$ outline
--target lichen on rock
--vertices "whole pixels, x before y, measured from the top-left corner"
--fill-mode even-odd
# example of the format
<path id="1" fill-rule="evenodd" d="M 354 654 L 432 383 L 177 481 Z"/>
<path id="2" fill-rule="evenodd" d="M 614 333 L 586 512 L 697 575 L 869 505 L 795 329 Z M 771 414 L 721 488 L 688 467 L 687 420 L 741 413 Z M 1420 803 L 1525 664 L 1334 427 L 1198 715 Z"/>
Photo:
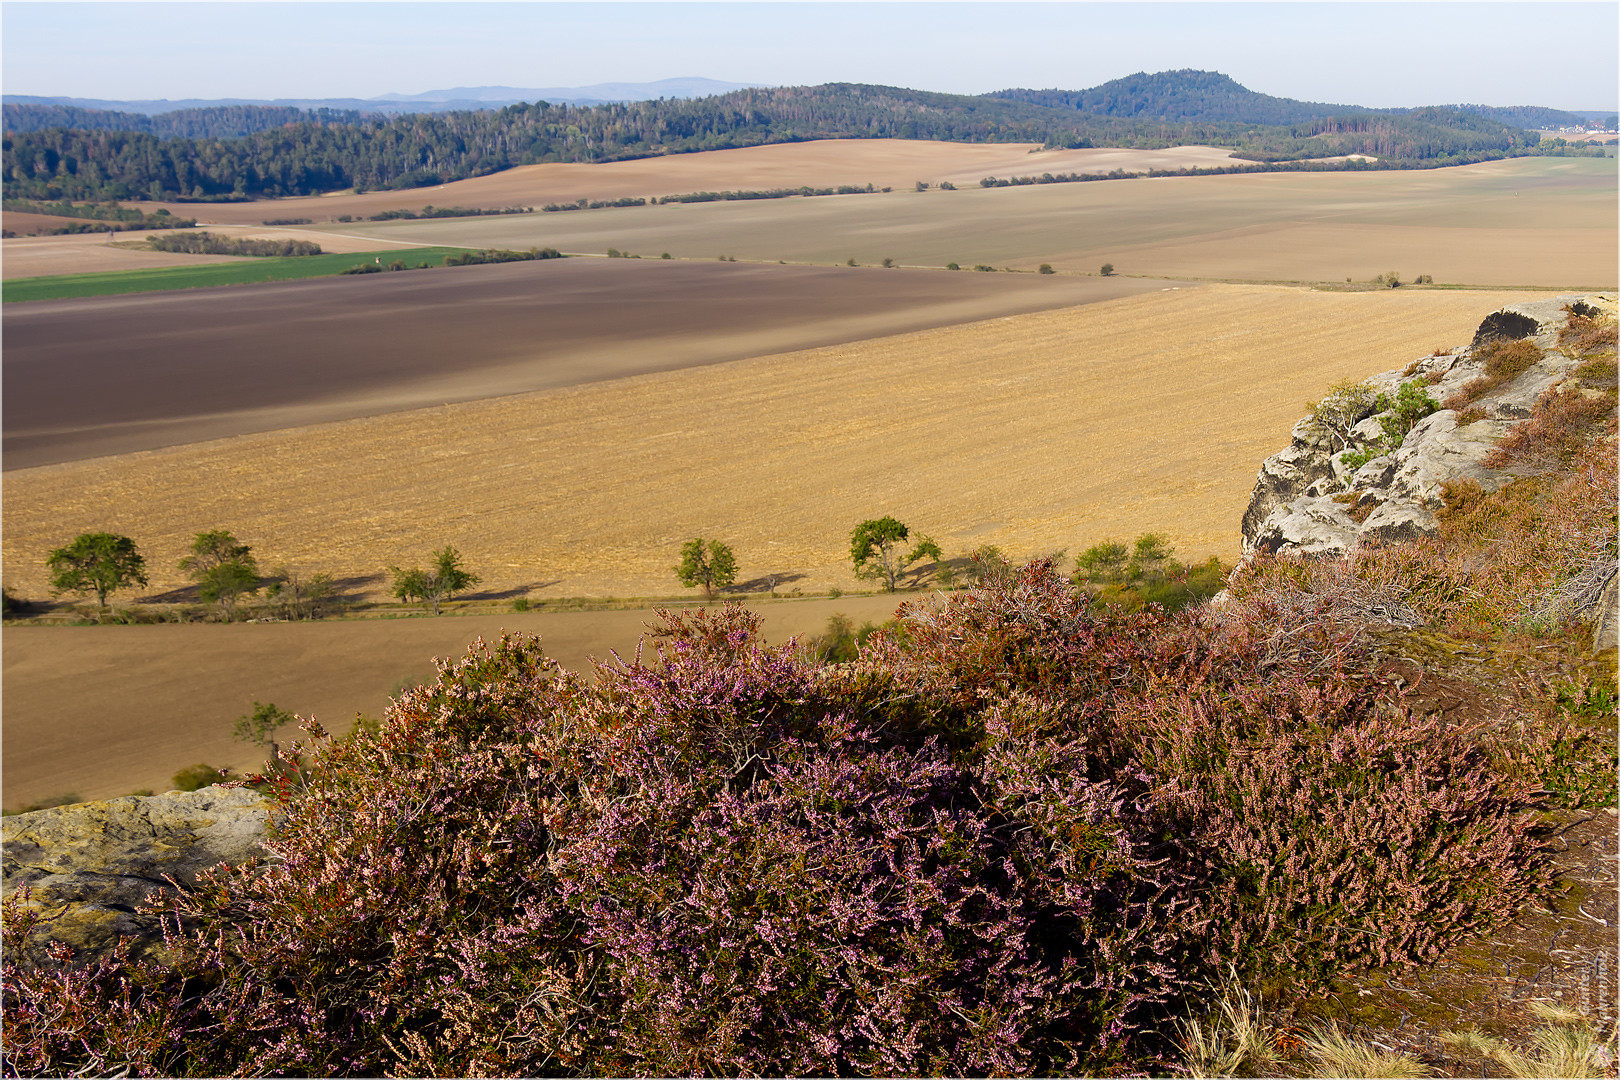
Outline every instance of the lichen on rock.
<path id="1" fill-rule="evenodd" d="M 44 917 L 25 943 L 25 955 L 5 959 L 26 964 L 47 962 L 46 946 L 54 940 L 72 948 L 75 961 L 93 961 L 116 954 L 121 939 L 130 938 L 132 959 L 161 958 L 163 933 L 157 916 L 141 913 L 142 906 L 154 892 L 168 893 L 194 885 L 200 873 L 221 863 L 238 864 L 267 855 L 262 845 L 275 804 L 253 789 L 215 787 L 194 791 L 130 797 L 51 808 L 4 818 L 0 825 L 4 847 L 3 896 L 17 899 Z"/>

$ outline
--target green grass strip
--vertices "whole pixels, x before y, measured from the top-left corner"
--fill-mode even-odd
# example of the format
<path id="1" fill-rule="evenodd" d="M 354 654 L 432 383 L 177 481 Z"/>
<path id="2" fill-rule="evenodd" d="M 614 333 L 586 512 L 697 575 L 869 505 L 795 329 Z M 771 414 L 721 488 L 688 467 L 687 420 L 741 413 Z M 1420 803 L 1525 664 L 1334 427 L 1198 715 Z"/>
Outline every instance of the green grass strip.
<path id="1" fill-rule="evenodd" d="M 465 254 L 469 249 L 461 247 L 422 247 L 353 253 L 279 258 L 257 258 L 215 264 L 23 278 L 0 283 L 0 301 L 9 302 L 72 298 L 271 282 L 337 275 L 353 266 L 380 260 L 384 267 L 397 260 L 414 269 L 424 262 L 430 267 L 442 267 L 445 256 Z"/>

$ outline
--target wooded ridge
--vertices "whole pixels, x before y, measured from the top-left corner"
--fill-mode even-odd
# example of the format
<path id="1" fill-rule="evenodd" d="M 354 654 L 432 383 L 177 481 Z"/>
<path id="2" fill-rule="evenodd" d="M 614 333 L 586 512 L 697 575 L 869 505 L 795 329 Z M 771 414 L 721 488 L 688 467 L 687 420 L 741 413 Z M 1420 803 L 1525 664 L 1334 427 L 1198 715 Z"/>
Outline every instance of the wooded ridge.
<path id="1" fill-rule="evenodd" d="M 1433 167 L 1536 153 L 1539 136 L 1475 111 L 1441 105 L 1408 111 L 1380 111 L 1297 102 L 1254 93 L 1218 73 L 1183 71 L 1131 77 L 1084 92 L 1010 90 L 977 97 L 862 84 L 746 89 L 711 97 L 583 106 L 537 102 L 496 109 L 410 114 L 349 122 L 348 114 L 253 106 L 182 110 L 151 118 L 57 106 L 5 105 L 4 192 L 10 198 L 232 201 L 342 190 L 409 189 L 545 162 L 597 162 L 815 139 L 885 138 L 975 142 L 1031 142 L 1068 149 L 1098 146 L 1145 149 L 1194 144 L 1229 147 L 1242 159 L 1277 162 L 1358 154 L 1379 158 L 1380 167 Z"/>

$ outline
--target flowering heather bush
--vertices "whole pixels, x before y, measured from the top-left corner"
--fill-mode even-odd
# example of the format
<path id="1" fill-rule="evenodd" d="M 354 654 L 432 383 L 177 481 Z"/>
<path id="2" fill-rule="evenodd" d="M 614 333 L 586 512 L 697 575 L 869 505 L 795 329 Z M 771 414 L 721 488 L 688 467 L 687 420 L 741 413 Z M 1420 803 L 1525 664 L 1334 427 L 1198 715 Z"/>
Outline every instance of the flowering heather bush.
<path id="1" fill-rule="evenodd" d="M 909 606 L 849 664 L 818 666 L 798 646 L 762 647 L 756 618 L 739 608 L 664 616 L 652 657 L 600 665 L 595 682 L 556 670 L 528 637 L 482 646 L 394 704 L 379 727 L 336 742 L 315 729 L 278 783 L 286 812 L 263 866 L 223 867 L 167 909 L 175 967 L 7 967 L 5 1071 L 16 1073 L 391 1075 L 685 1074 L 1043 1074 L 1155 1066 L 1172 1047 L 1152 1031 L 1212 979 L 1234 971 L 1302 981 L 1357 965 L 1424 957 L 1510 908 L 1540 881 L 1538 850 L 1522 823 L 1524 786 L 1495 776 L 1469 735 L 1408 714 L 1394 689 L 1365 677 L 1359 623 L 1333 607 L 1277 603 L 1259 587 L 1229 615 L 1097 612 L 1046 564 L 1035 564 L 930 606 Z"/>
<path id="2" fill-rule="evenodd" d="M 1008 699 L 1021 703 L 1016 737 L 1064 747 L 1113 784 L 1139 814 L 1130 821 L 1139 857 L 1165 859 L 1159 910 L 1173 967 L 1181 978 L 1229 970 L 1306 983 L 1343 967 L 1429 957 L 1475 928 L 1499 920 L 1544 879 L 1528 828 L 1529 785 L 1495 776 L 1477 734 L 1446 729 L 1438 720 L 1410 716 L 1394 689 L 1368 677 L 1367 604 L 1382 600 L 1373 587 L 1316 594 L 1310 607 L 1277 590 L 1255 589 L 1227 611 L 1174 618 L 1150 612 L 1127 618 L 1095 616 L 1037 565 L 1001 588 L 954 598 L 941 610 L 901 612 L 907 643 L 870 659 L 900 674 L 895 683 L 964 710 L 975 697 L 998 705 L 984 712 L 983 732 L 992 739 Z M 974 730 L 958 718 L 953 731 Z"/>
<path id="3" fill-rule="evenodd" d="M 1515 425 L 1483 464 L 1492 469 L 1524 464 L 1536 470 L 1548 470 L 1569 463 L 1600 433 L 1615 434 L 1615 401 L 1612 395 L 1588 397 L 1562 386 L 1553 388 L 1542 394 L 1534 404 L 1531 417 Z"/>
<path id="4" fill-rule="evenodd" d="M 1612 439 L 1588 443 L 1562 472 L 1518 479 L 1491 494 L 1468 482 L 1448 486 L 1437 534 L 1398 545 L 1364 549 L 1354 560 L 1354 574 L 1376 584 L 1405 589 L 1408 603 L 1429 621 L 1457 636 L 1479 636 L 1513 629 L 1552 634 L 1570 628 L 1572 617 L 1596 592 L 1620 555 L 1616 537 L 1616 455 Z"/>

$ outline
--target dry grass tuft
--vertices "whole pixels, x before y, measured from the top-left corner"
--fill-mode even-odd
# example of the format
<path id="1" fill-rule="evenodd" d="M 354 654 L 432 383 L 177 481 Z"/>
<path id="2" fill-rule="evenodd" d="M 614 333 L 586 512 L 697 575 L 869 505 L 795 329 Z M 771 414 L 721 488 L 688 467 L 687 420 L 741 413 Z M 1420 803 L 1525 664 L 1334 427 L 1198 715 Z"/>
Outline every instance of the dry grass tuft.
<path id="1" fill-rule="evenodd" d="M 1528 1045 L 1522 1049 L 1480 1032 L 1477 1028 L 1442 1035 L 1441 1039 L 1461 1052 L 1493 1060 L 1515 1078 L 1568 1078 L 1613 1077 L 1617 1068 L 1615 1036 L 1602 1037 L 1589 1017 L 1564 1007 L 1532 1001 L 1528 1011 L 1547 1023 L 1531 1035 Z"/>
<path id="2" fill-rule="evenodd" d="M 1303 1039 L 1304 1051 L 1313 1066 L 1308 1075 L 1323 1078 L 1405 1078 L 1430 1076 L 1433 1072 L 1416 1057 L 1350 1038 L 1342 1032 L 1336 1023 L 1330 1022 L 1324 1025 L 1311 1025 Z"/>
<path id="3" fill-rule="evenodd" d="M 1488 394 L 1512 382 L 1542 359 L 1543 351 L 1530 339 L 1490 341 L 1474 350 L 1471 358 L 1483 364 L 1484 374 L 1468 383 L 1445 401 L 1443 408 L 1461 410 Z"/>
<path id="4" fill-rule="evenodd" d="M 1178 1044 L 1184 1056 L 1184 1066 L 1192 1077 L 1264 1076 L 1275 1070 L 1279 1062 L 1278 1048 L 1274 1034 L 1264 1023 L 1259 1001 L 1234 981 L 1222 992 L 1216 1012 L 1204 1020 L 1189 1018 L 1178 1022 Z"/>

